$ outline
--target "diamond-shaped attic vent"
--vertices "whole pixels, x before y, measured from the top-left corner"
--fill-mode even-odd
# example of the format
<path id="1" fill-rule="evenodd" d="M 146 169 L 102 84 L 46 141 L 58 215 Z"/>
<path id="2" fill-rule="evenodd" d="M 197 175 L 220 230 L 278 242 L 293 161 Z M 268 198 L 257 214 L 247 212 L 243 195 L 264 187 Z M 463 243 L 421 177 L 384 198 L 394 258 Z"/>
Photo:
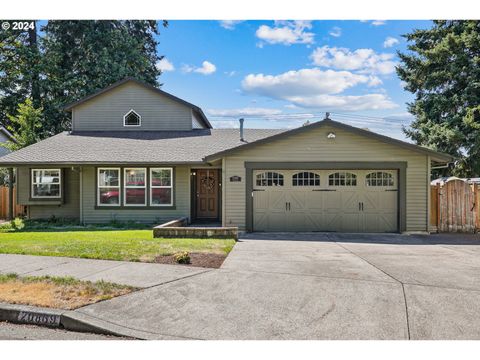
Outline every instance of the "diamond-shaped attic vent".
<path id="1" fill-rule="evenodd" d="M 133 110 L 131 110 L 126 114 L 124 116 L 124 126 L 140 126 L 141 124 L 141 116 Z"/>

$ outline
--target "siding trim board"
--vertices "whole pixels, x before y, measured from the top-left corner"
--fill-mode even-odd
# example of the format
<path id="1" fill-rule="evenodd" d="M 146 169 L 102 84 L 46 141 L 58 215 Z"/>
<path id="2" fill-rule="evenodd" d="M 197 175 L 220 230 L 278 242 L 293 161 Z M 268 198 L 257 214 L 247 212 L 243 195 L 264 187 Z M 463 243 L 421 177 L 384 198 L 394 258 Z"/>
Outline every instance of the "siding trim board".
<path id="1" fill-rule="evenodd" d="M 246 230 L 249 232 L 253 231 L 253 170 L 272 170 L 276 169 L 281 170 L 312 170 L 316 169 L 323 170 L 378 170 L 398 170 L 398 222 L 399 232 L 404 232 L 407 230 L 406 223 L 406 199 L 407 187 L 406 178 L 407 162 L 385 162 L 381 161 L 377 162 L 340 162 L 336 161 L 334 162 L 245 162 L 246 176 L 245 210 Z"/>

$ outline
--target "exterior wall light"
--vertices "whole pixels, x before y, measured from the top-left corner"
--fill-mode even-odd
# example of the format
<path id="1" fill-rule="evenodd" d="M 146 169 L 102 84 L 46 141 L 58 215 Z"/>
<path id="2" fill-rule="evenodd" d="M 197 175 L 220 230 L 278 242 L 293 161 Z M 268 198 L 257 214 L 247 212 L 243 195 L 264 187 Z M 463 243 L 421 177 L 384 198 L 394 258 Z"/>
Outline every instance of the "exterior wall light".
<path id="1" fill-rule="evenodd" d="M 334 139 L 336 138 L 336 134 L 333 132 L 329 132 L 327 136 L 327 139 Z"/>

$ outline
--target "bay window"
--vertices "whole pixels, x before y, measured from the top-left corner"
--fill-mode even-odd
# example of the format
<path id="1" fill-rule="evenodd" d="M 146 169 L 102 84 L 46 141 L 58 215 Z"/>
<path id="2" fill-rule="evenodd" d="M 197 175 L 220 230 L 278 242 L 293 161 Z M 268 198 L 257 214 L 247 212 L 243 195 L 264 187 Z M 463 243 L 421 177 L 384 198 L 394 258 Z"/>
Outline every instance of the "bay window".
<path id="1" fill-rule="evenodd" d="M 173 189 L 172 168 L 150 168 L 150 202 L 151 206 L 169 206 L 173 204 Z"/>
<path id="2" fill-rule="evenodd" d="M 31 198 L 61 198 L 61 169 L 31 169 Z"/>
<path id="3" fill-rule="evenodd" d="M 146 168 L 124 168 L 124 206 L 146 206 Z"/>
<path id="4" fill-rule="evenodd" d="M 98 185 L 98 206 L 120 206 L 120 168 L 98 168 Z"/>

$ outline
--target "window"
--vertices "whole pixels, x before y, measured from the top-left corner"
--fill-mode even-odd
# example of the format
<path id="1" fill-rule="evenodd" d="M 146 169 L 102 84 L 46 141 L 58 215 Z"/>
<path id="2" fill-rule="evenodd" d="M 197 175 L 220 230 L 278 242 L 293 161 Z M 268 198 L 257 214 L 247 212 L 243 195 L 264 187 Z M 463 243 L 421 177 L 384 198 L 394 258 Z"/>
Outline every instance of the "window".
<path id="1" fill-rule="evenodd" d="M 128 113 L 124 115 L 124 126 L 141 126 L 141 116 L 132 109 Z"/>
<path id="2" fill-rule="evenodd" d="M 374 172 L 367 174 L 366 179 L 366 185 L 374 187 L 379 186 L 394 186 L 394 181 L 393 177 L 391 173 L 384 172 L 378 171 L 380 172 Z"/>
<path id="3" fill-rule="evenodd" d="M 173 204 L 172 177 L 172 168 L 150 168 L 150 204 L 153 206 L 168 206 Z"/>
<path id="4" fill-rule="evenodd" d="M 32 169 L 31 172 L 32 179 L 31 183 L 32 185 L 31 194 L 32 198 L 61 198 L 61 169 Z"/>
<path id="5" fill-rule="evenodd" d="M 97 176 L 98 180 L 97 187 L 98 185 L 98 197 L 97 202 L 99 206 L 120 206 L 120 168 L 99 168 Z"/>
<path id="6" fill-rule="evenodd" d="M 284 177 L 282 174 L 275 172 L 265 172 L 260 174 L 256 175 L 256 185 L 259 186 L 283 186 L 284 184 Z"/>
<path id="7" fill-rule="evenodd" d="M 330 174 L 329 177 L 329 186 L 356 186 L 357 184 L 357 175 L 349 172 L 335 172 L 337 173 Z"/>
<path id="8" fill-rule="evenodd" d="M 311 172 L 301 172 L 293 175 L 292 181 L 292 185 L 295 186 L 319 186 L 320 184 L 320 177 L 318 174 Z"/>
<path id="9" fill-rule="evenodd" d="M 124 168 L 124 205 L 137 206 L 146 206 L 146 168 Z"/>

